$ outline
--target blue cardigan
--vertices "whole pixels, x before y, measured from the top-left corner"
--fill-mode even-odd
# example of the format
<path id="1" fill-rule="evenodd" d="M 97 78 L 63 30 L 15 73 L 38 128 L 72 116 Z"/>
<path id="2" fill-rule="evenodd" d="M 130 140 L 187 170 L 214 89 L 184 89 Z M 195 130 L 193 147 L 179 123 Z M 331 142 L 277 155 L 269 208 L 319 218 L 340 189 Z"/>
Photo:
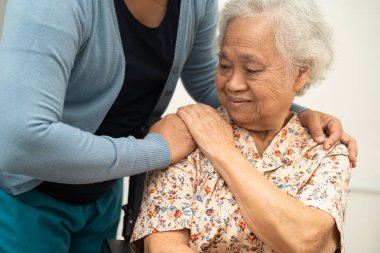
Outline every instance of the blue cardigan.
<path id="1" fill-rule="evenodd" d="M 125 63 L 116 16 L 112 0 L 97 0 L 85 1 L 69 0 L 59 1 L 43 0 L 34 1 L 26 0 L 8 1 L 0 47 L 0 187 L 13 194 L 19 194 L 33 188 L 44 180 L 63 183 L 78 184 L 91 183 L 119 178 L 167 166 L 170 162 L 170 153 L 168 143 L 159 134 L 148 134 L 145 139 L 139 140 L 132 137 L 124 138 L 114 138 L 93 135 L 116 98 L 123 83 Z M 219 104 L 214 87 L 213 78 L 217 60 L 212 50 L 216 27 L 217 0 L 182 0 L 181 5 L 177 41 L 172 69 L 158 103 L 151 115 L 150 120 L 160 117 L 166 108 L 180 76 L 187 90 L 195 100 L 215 106 Z"/>

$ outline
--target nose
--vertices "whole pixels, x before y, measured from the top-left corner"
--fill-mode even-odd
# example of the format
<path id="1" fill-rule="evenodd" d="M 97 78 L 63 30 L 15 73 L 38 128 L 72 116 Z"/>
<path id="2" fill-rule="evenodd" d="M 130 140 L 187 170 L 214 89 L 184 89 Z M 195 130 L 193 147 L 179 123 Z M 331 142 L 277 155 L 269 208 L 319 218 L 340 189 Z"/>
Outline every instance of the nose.
<path id="1" fill-rule="evenodd" d="M 234 92 L 245 91 L 248 87 L 243 76 L 241 75 L 243 74 L 238 71 L 233 71 L 235 72 L 231 73 L 230 78 L 227 80 L 226 85 L 226 89 L 230 90 L 228 91 Z"/>

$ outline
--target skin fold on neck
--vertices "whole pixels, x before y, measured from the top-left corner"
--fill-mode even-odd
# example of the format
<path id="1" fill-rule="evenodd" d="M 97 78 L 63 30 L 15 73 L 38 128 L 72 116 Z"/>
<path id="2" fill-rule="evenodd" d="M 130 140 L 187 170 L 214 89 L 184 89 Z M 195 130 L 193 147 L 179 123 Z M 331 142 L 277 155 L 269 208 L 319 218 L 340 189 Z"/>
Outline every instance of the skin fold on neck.
<path id="1" fill-rule="evenodd" d="M 284 127 L 293 116 L 294 115 L 293 113 L 289 113 L 282 123 L 276 127 L 272 128 L 269 130 L 258 130 L 260 131 L 252 130 L 248 130 L 251 136 L 255 142 L 256 147 L 261 158 L 263 154 L 269 146 L 272 141 L 276 136 L 280 130 Z"/>

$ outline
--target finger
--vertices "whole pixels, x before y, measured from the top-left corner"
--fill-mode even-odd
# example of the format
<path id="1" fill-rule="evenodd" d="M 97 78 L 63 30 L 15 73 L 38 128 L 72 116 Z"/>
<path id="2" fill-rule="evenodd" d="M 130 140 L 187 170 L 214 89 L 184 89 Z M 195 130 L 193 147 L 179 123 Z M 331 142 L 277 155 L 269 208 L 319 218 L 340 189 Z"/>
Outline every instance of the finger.
<path id="1" fill-rule="evenodd" d="M 214 123 L 218 122 L 219 118 L 219 115 L 214 108 L 210 107 L 204 106 L 200 108 L 199 112 L 199 116 L 200 116 L 202 120 L 205 120 L 205 122 L 214 122 Z"/>
<path id="2" fill-rule="evenodd" d="M 325 140 L 323 145 L 326 150 L 333 146 L 333 145 L 337 143 L 341 140 L 343 129 L 342 131 L 342 126 L 339 120 L 335 118 L 331 118 L 325 128 L 325 132 L 328 133 L 328 137 Z"/>
<path id="3" fill-rule="evenodd" d="M 353 168 L 355 168 L 357 163 L 357 158 L 358 152 L 357 145 L 357 141 L 349 135 L 345 133 L 343 133 L 342 137 L 341 142 L 347 146 L 349 154 L 349 159 Z"/>
<path id="4" fill-rule="evenodd" d="M 200 128 L 202 125 L 202 119 L 203 121 L 208 117 L 203 116 L 202 118 L 202 113 L 197 105 L 192 105 L 188 106 L 182 107 L 177 110 L 177 112 L 178 116 L 183 120 L 189 130 L 193 135 L 196 128 Z"/>
<path id="5" fill-rule="evenodd" d="M 179 116 L 178 114 L 174 113 L 172 114 L 170 114 L 166 116 L 166 119 L 171 121 L 172 122 L 176 122 L 176 123 L 180 121 L 182 121 L 182 120 Z"/>
<path id="6" fill-rule="evenodd" d="M 178 108 L 177 110 L 182 109 L 188 109 L 193 108 L 198 106 L 198 104 L 187 104 L 189 105 L 184 105 Z"/>
<path id="7" fill-rule="evenodd" d="M 205 106 L 204 109 L 205 113 L 206 113 L 211 116 L 215 118 L 216 119 L 220 119 L 221 117 L 221 116 L 217 111 L 217 110 L 210 106 Z"/>
<path id="8" fill-rule="evenodd" d="M 184 121 L 187 126 L 193 121 L 193 117 L 192 117 L 190 112 L 189 114 L 189 107 L 182 107 L 177 110 L 177 115 Z"/>
<path id="9" fill-rule="evenodd" d="M 191 116 L 193 120 L 193 121 L 200 122 L 204 122 L 212 120 L 212 111 L 209 111 L 208 106 L 203 104 L 196 104 L 194 105 L 188 106 L 184 108 L 181 109 L 181 110 L 186 112 L 190 118 Z"/>
<path id="10" fill-rule="evenodd" d="M 205 116 L 209 114 L 211 112 L 216 110 L 211 107 L 205 104 L 203 104 L 199 103 L 195 105 L 192 109 L 194 109 L 195 113 L 196 111 L 199 116 Z"/>
<path id="11" fill-rule="evenodd" d="M 178 112 L 182 112 L 182 113 L 186 112 L 187 114 L 191 114 L 191 112 L 195 110 L 196 106 L 195 104 L 190 104 L 188 105 L 179 107 L 177 110 L 177 115 L 178 113 Z"/>
<path id="12" fill-rule="evenodd" d="M 346 144 L 348 149 L 349 154 L 349 158 L 352 168 L 354 168 L 356 167 L 357 159 L 357 152 L 356 141 L 352 140 L 351 140 Z"/>
<path id="13" fill-rule="evenodd" d="M 214 108 L 208 105 L 204 104 L 200 104 L 203 109 L 204 110 L 208 112 L 212 112 L 216 111 Z"/>
<path id="14" fill-rule="evenodd" d="M 313 117 L 308 117 L 305 123 L 306 123 L 306 127 L 308 127 L 313 138 L 317 143 L 322 143 L 325 141 L 325 137 L 323 129 L 322 123 L 319 117 L 315 116 L 311 116 Z"/>

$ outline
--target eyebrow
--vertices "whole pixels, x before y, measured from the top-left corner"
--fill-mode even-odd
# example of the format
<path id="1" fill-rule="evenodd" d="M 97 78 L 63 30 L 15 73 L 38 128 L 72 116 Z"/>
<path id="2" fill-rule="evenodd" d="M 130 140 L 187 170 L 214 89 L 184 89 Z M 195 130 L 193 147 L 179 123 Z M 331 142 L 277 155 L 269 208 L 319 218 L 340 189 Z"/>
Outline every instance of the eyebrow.
<path id="1" fill-rule="evenodd" d="M 252 54 L 244 54 L 239 56 L 239 59 L 245 62 L 255 62 L 261 64 L 263 62 L 261 58 L 256 56 Z M 219 52 L 218 56 L 220 57 L 218 58 L 224 58 L 228 59 L 228 58 L 223 52 Z"/>
<path id="2" fill-rule="evenodd" d="M 220 52 L 217 54 L 219 58 L 227 58 L 226 55 L 221 52 Z"/>
<path id="3" fill-rule="evenodd" d="M 240 59 L 244 61 L 254 61 L 258 62 L 256 61 L 260 62 L 260 60 L 257 56 L 251 55 L 240 55 L 239 58 Z"/>

